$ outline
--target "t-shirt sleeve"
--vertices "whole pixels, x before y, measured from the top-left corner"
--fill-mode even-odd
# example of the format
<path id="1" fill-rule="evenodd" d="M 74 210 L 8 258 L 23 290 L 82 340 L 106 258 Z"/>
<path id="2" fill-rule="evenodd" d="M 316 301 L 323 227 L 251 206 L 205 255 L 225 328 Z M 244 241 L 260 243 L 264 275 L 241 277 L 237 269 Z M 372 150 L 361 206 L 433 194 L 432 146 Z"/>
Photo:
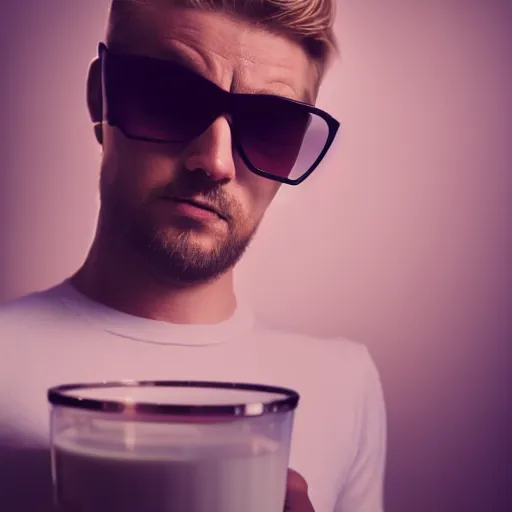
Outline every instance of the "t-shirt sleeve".
<path id="1" fill-rule="evenodd" d="M 378 371 L 367 349 L 364 352 L 363 372 L 364 376 L 359 421 L 359 427 L 355 435 L 357 450 L 335 508 L 335 512 L 383 512 L 383 494 L 387 437 L 386 413 L 382 386 Z"/>

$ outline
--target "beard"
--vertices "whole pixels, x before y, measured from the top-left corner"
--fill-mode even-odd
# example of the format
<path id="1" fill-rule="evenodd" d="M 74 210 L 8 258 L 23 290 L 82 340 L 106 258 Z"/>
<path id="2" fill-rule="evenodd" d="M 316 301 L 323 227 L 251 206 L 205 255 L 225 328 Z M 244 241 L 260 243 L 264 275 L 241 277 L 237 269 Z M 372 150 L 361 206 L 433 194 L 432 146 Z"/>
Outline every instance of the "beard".
<path id="1" fill-rule="evenodd" d="M 99 229 L 102 239 L 108 243 L 118 242 L 123 251 L 129 250 L 138 260 L 144 270 L 152 274 L 162 283 L 185 286 L 213 281 L 234 267 L 244 254 L 256 232 L 258 224 L 248 222 L 240 205 L 228 197 L 220 187 L 211 187 L 206 191 L 202 187 L 201 198 L 208 200 L 225 218 L 226 226 L 221 230 L 214 230 L 211 226 L 187 217 L 177 217 L 167 223 L 157 222 L 150 214 L 153 201 L 166 201 L 161 198 L 165 195 L 179 197 L 192 196 L 196 191 L 179 183 L 153 189 L 142 206 L 135 207 L 119 183 L 101 184 L 101 204 L 99 220 Z"/>

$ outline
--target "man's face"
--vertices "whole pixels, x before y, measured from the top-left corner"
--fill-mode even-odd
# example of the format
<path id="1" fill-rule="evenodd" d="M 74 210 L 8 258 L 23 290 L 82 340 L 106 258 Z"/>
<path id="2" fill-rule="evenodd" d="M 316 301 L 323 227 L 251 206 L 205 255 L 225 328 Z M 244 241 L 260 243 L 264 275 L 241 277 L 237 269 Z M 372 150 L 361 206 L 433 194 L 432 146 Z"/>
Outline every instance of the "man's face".
<path id="1" fill-rule="evenodd" d="M 100 226 L 114 239 L 119 237 L 142 258 L 159 277 L 168 281 L 186 284 L 211 280 L 229 270 L 240 258 L 250 242 L 265 212 L 281 184 L 251 173 L 233 148 L 229 120 L 220 116 L 202 134 L 185 143 L 165 144 L 129 139 L 118 130 L 103 122 L 103 149 Z M 314 67 L 301 47 L 289 39 L 219 13 L 209 13 L 191 9 L 177 9 L 156 2 L 150 9 L 142 8 L 126 29 L 126 36 L 119 51 L 164 59 L 178 60 L 227 91 L 242 93 L 264 92 L 304 101 L 312 96 L 316 77 Z M 217 213 L 197 208 L 179 199 L 192 200 L 212 207 Z"/>

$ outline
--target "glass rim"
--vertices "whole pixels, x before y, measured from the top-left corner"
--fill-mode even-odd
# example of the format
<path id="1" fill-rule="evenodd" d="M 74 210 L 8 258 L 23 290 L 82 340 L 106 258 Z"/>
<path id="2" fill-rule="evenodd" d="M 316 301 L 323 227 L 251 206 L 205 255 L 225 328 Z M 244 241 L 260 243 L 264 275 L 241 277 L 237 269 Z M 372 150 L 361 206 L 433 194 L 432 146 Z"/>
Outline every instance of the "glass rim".
<path id="1" fill-rule="evenodd" d="M 231 417 L 235 418 L 252 417 L 294 411 L 298 405 L 301 396 L 295 391 L 284 387 L 236 382 L 160 380 L 120 380 L 118 381 L 104 381 L 92 383 L 79 383 L 54 386 L 48 389 L 47 396 L 49 403 L 54 406 L 85 410 L 100 413 L 109 413 L 134 416 L 140 415 L 183 416 Z M 114 388 L 131 388 L 153 387 L 188 388 L 201 388 L 237 391 L 252 391 L 261 393 L 278 394 L 284 397 L 267 401 L 258 401 L 247 403 L 235 403 L 227 405 L 208 405 L 166 404 L 127 400 L 108 400 L 92 398 L 84 398 L 79 395 L 66 394 L 71 391 Z"/>

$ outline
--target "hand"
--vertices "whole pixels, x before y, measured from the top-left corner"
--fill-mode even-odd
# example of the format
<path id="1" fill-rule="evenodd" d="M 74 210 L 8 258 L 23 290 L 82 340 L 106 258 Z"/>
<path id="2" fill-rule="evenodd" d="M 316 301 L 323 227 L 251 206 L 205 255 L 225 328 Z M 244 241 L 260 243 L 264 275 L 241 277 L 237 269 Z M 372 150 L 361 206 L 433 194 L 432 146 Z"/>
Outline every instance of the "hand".
<path id="1" fill-rule="evenodd" d="M 290 468 L 288 471 L 287 490 L 285 508 L 285 512 L 315 512 L 308 495 L 308 486 L 306 481 L 300 474 Z"/>

